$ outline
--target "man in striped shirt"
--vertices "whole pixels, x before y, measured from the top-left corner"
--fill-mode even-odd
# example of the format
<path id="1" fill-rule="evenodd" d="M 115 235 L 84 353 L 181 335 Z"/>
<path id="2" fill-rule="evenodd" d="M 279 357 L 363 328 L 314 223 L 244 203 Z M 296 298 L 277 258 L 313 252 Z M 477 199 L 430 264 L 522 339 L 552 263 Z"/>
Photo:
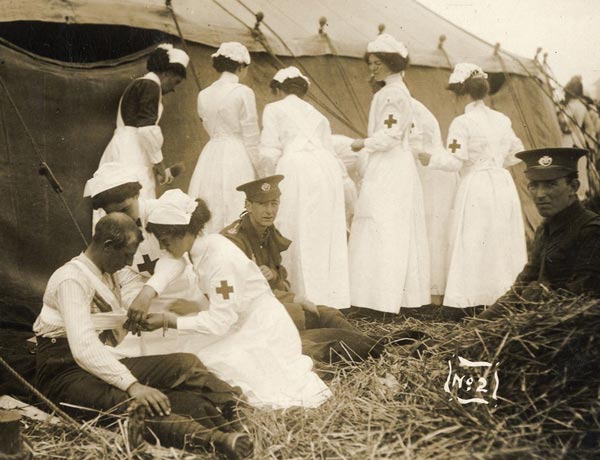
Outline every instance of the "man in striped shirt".
<path id="1" fill-rule="evenodd" d="M 113 347 L 119 343 L 127 332 L 122 328 L 127 316 L 121 305 L 119 287 L 111 275 L 131 262 L 141 239 L 139 230 L 132 219 L 121 213 L 112 213 L 99 220 L 92 242 L 84 252 L 61 267 L 50 277 L 44 296 L 42 310 L 33 327 L 38 343 L 36 384 L 51 400 L 103 411 L 124 411 L 129 403 L 144 407 L 151 416 L 148 423 L 164 444 L 183 446 L 186 438 L 205 447 L 212 442 L 217 448 L 236 458 L 245 456 L 253 446 L 246 435 L 221 431 L 234 414 L 235 401 L 240 397 L 239 389 L 233 388 L 210 373 L 195 355 L 182 353 L 158 356 L 145 356 L 119 359 Z M 185 423 L 181 423 L 181 416 L 185 416 Z M 202 424 L 193 420 L 202 420 Z"/>

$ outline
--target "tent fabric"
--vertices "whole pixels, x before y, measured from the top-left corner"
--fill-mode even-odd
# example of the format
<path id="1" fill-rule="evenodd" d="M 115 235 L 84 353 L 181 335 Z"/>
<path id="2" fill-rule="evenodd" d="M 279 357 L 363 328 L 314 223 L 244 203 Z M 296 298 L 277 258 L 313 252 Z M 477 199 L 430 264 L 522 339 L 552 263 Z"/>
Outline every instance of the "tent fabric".
<path id="1" fill-rule="evenodd" d="M 5 44 L 0 44 L 0 76 L 17 106 L 41 154 L 53 170 L 64 189 L 63 197 L 73 210 L 76 219 L 88 238 L 91 232 L 90 204 L 81 198 L 84 184 L 96 169 L 101 155 L 113 132 L 119 97 L 131 79 L 145 74 L 145 52 L 113 63 L 79 68 L 35 57 Z M 0 244 L 3 254 L 0 275 L 3 295 L 0 301 L 3 321 L 30 322 L 39 308 L 46 281 L 53 271 L 83 249 L 84 245 L 61 201 L 44 178 L 38 175 L 39 160 L 4 90 L 0 88 L 0 189 L 3 198 L 0 202 Z M 163 150 L 167 164 L 183 159 L 188 171 L 172 185 L 186 189 L 201 148 L 208 139 L 196 114 L 197 87 L 189 77 L 175 92 L 164 97 L 165 110 L 161 123 L 165 139 Z M 559 130 L 552 106 L 532 78 L 512 76 L 510 80 L 525 112 L 525 120 L 521 119 L 506 83 L 487 103 L 511 117 L 514 129 L 528 147 L 533 147 L 524 132 L 524 123 L 528 124 L 536 147 L 559 145 Z M 455 97 L 444 89 L 449 73 L 447 69 L 413 66 L 408 69 L 406 79 L 412 94 L 429 108 L 439 120 L 445 137 L 451 120 L 458 114 Z M 361 126 L 361 117 L 330 56 L 302 57 L 302 63 L 314 80 L 318 82 L 353 124 Z M 254 53 L 247 80 L 256 92 L 259 114 L 266 103 L 274 100 L 267 85 L 275 72 L 273 60 L 265 53 Z M 354 58 L 338 58 L 359 98 L 358 105 L 366 114 L 371 98 L 367 68 L 362 60 Z M 218 77 L 210 65 L 210 56 L 215 48 L 191 43 L 188 48 L 204 87 Z M 521 195 L 528 229 L 530 235 L 540 219 L 527 196 L 522 168 L 513 170 Z M 330 116 L 333 132 L 356 136 L 345 124 Z M 287 65 L 295 62 L 290 58 L 282 58 Z"/>
<path id="2" fill-rule="evenodd" d="M 502 72 L 502 67 L 493 54 L 493 46 L 448 21 L 414 0 L 302 0 L 173 0 L 172 5 L 186 40 L 214 47 L 225 41 L 240 41 L 252 52 L 263 52 L 265 47 L 251 34 L 256 22 L 255 13 L 263 11 L 264 17 L 260 29 L 274 53 L 279 56 L 319 56 L 333 54 L 326 39 L 319 32 L 319 18 L 324 17 L 328 20 L 325 30 L 339 55 L 350 57 L 360 57 L 364 54 L 365 44 L 377 35 L 379 24 L 384 24 L 386 31 L 404 42 L 408 46 L 412 63 L 416 65 L 447 68 L 458 62 L 475 62 L 488 72 Z M 78 24 L 111 24 L 158 30 L 177 36 L 177 29 L 164 0 L 65 0 L 59 1 L 37 0 L 20 1 L 0 0 L 1 21 L 39 21 Z M 519 74 L 536 73 L 536 66 L 530 61 L 502 51 L 508 72 Z M 448 56 L 438 49 L 440 35 L 445 37 L 444 48 Z"/>
<path id="3" fill-rule="evenodd" d="M 97 168 L 99 159 L 113 132 L 119 98 L 131 80 L 144 74 L 146 58 L 152 48 L 113 60 L 86 64 L 66 63 L 43 58 L 0 40 L 0 192 L 1 258 L 0 271 L 0 324 L 30 324 L 39 310 L 45 285 L 51 273 L 85 247 L 61 200 L 65 199 L 88 240 L 91 233 L 91 204 L 82 198 L 84 184 Z M 491 67 L 483 67 L 489 72 L 500 71 L 498 59 L 492 55 L 490 46 L 447 22 L 415 2 L 406 0 L 363 2 L 356 0 L 333 0 L 326 2 L 307 2 L 244 0 L 253 10 L 264 10 L 266 20 L 287 42 L 299 59 L 274 46 L 283 65 L 300 65 L 313 82 L 309 93 L 315 106 L 330 119 L 334 133 L 355 137 L 365 133 L 371 94 L 368 71 L 361 54 L 378 21 L 387 23 L 387 29 L 412 46 L 412 65 L 406 72 L 406 82 L 413 96 L 423 102 L 439 120 L 444 136 L 452 119 L 460 113 L 454 95 L 445 89 L 450 71 L 444 54 L 435 48 L 440 30 L 447 35 L 447 52 L 454 60 L 466 53 L 488 57 Z M 243 41 L 253 52 L 246 83 L 255 90 L 259 114 L 274 97 L 267 86 L 279 63 L 254 41 L 249 32 L 217 5 L 229 7 L 252 26 L 253 20 L 237 0 L 173 0 L 186 36 L 193 66 L 204 88 L 218 77 L 209 58 L 221 40 Z M 173 24 L 162 2 L 154 0 L 0 1 L 4 21 L 16 20 L 114 24 L 124 23 L 173 33 Z M 560 131 L 552 102 L 542 93 L 538 79 L 515 72 L 486 103 L 509 116 L 517 134 L 528 148 L 560 145 Z M 163 99 L 165 110 L 160 123 L 165 139 L 163 151 L 167 165 L 182 160 L 188 169 L 172 186 L 186 189 L 201 149 L 208 139 L 196 114 L 197 88 L 189 71 L 188 79 Z M 522 166 L 512 170 L 522 201 L 527 230 L 530 237 L 541 219 L 527 196 Z M 65 191 L 60 198 L 44 178 L 38 175 L 40 161 L 9 97 L 13 100 L 41 156 L 48 163 Z M 343 57 L 332 56 L 320 41 L 317 15 L 327 15 L 330 24 L 327 30 Z M 273 46 L 277 42 L 263 24 L 262 29 Z M 397 12 L 397 24 L 391 23 L 392 12 Z M 342 14 L 350 9 L 353 13 L 341 21 Z M 350 93 L 345 81 L 354 89 Z"/>

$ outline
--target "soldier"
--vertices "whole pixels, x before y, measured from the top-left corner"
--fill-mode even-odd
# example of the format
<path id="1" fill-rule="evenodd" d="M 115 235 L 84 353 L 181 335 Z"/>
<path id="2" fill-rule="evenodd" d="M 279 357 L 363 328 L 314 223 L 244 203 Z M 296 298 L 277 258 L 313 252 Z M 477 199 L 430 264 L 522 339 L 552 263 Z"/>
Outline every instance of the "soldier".
<path id="1" fill-rule="evenodd" d="M 347 353 L 343 352 L 342 340 L 353 352 L 350 357 L 364 359 L 370 355 L 378 356 L 383 348 L 380 344 L 351 325 L 340 311 L 334 308 L 321 305 L 317 306 L 308 300 L 295 295 L 291 290 L 286 270 L 282 263 L 282 252 L 286 251 L 293 242 L 283 236 L 275 226 L 281 192 L 278 184 L 285 176 L 274 175 L 240 185 L 236 188 L 246 194 L 246 212 L 241 217 L 220 232 L 242 250 L 246 256 L 254 261 L 259 267 L 275 295 L 285 307 L 300 332 L 305 353 L 320 361 L 328 361 L 338 356 L 331 349 L 337 350 L 347 358 Z"/>
<path id="2" fill-rule="evenodd" d="M 529 261 L 519 275 L 512 289 L 493 306 L 478 317 L 489 319 L 498 315 L 503 310 L 502 301 L 515 293 L 528 300 L 537 300 L 546 289 L 555 290 L 562 289 L 578 294 L 600 296 L 600 216 L 582 207 L 577 195 L 579 184 L 577 169 L 578 159 L 587 153 L 586 150 L 575 148 L 545 148 L 521 152 L 515 155 L 526 163 L 527 167 L 525 174 L 529 180 L 528 187 L 538 211 L 545 219 L 536 232 Z"/>

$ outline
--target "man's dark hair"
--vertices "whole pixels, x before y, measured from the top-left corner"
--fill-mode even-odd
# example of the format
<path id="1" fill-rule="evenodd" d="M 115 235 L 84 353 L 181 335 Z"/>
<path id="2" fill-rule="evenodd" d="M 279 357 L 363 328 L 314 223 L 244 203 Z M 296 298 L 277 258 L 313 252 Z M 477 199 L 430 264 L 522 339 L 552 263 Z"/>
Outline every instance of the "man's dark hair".
<path id="1" fill-rule="evenodd" d="M 212 58 L 212 63 L 213 67 L 217 72 L 221 73 L 226 72 L 235 73 L 239 69 L 247 65 L 246 64 L 240 63 L 227 57 L 220 55 Z"/>
<path id="2" fill-rule="evenodd" d="M 134 235 L 138 243 L 143 239 L 140 231 L 136 224 L 130 217 L 123 213 L 117 212 L 111 213 L 101 218 L 96 225 L 94 234 L 92 240 L 94 244 L 104 245 L 107 241 L 111 241 L 113 249 L 121 249 L 127 245 L 131 240 L 131 236 Z"/>
<path id="3" fill-rule="evenodd" d="M 146 230 L 158 237 L 164 235 L 168 235 L 177 238 L 182 238 L 188 233 L 195 235 L 199 233 L 204 227 L 211 217 L 210 211 L 206 203 L 201 199 L 195 199 L 198 204 L 191 217 L 190 223 L 186 225 L 176 225 L 148 223 L 146 227 Z"/>
<path id="4" fill-rule="evenodd" d="M 92 205 L 93 209 L 103 209 L 107 206 L 114 203 L 120 203 L 130 198 L 136 197 L 139 194 L 142 187 L 139 182 L 129 182 L 104 191 L 92 197 Z"/>
<path id="5" fill-rule="evenodd" d="M 371 53 L 367 52 L 364 56 L 364 60 L 368 65 L 368 60 L 370 55 L 375 55 L 390 71 L 394 73 L 398 73 L 404 70 L 408 67 L 409 63 L 409 55 L 405 58 L 397 53 L 393 53 L 377 52 Z"/>

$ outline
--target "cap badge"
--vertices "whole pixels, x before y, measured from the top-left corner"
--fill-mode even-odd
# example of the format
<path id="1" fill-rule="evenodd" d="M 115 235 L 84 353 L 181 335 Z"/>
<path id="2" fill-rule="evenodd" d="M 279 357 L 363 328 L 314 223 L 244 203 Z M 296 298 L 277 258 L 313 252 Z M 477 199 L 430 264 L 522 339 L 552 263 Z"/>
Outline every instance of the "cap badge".
<path id="1" fill-rule="evenodd" d="M 271 184 L 266 182 L 261 185 L 261 189 L 263 192 L 267 192 L 271 190 Z"/>
<path id="2" fill-rule="evenodd" d="M 539 166 L 540 165 L 544 167 L 550 166 L 552 164 L 553 160 L 550 156 L 545 155 L 538 159 Z"/>

